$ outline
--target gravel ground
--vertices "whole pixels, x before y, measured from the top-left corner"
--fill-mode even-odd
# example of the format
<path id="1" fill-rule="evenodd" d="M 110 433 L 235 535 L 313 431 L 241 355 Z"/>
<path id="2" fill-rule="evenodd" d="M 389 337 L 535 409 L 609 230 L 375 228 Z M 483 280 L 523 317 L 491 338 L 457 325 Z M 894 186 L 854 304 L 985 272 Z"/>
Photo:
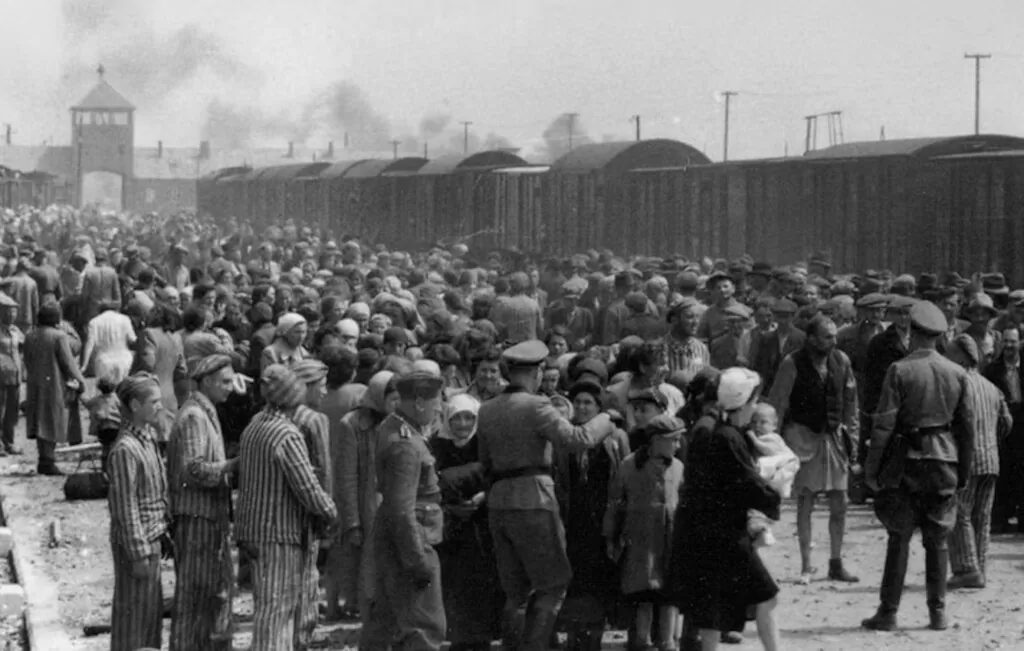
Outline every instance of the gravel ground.
<path id="1" fill-rule="evenodd" d="M 28 649 L 27 638 L 25 632 L 23 616 L 19 615 L 0 619 L 0 651 L 24 651 Z M 0 560 L 0 585 L 6 585 L 14 582 L 14 573 L 12 569 L 11 560 L 9 556 Z"/>
<path id="2" fill-rule="evenodd" d="M 778 617 L 786 651 L 832 651 L 840 649 L 874 649 L 892 651 L 941 651 L 1024 650 L 1024 605 L 1020 588 L 1024 574 L 1024 536 L 996 536 L 991 547 L 989 585 L 985 590 L 950 594 L 948 602 L 951 629 L 941 633 L 928 631 L 923 581 L 923 548 L 913 545 L 900 622 L 904 629 L 890 634 L 860 630 L 858 623 L 876 609 L 885 547 L 885 534 L 869 507 L 851 507 L 844 553 L 846 566 L 863 580 L 857 584 L 837 584 L 823 580 L 828 560 L 827 511 L 820 507 L 814 517 L 815 559 L 823 578 L 803 587 L 793 583 L 799 572 L 799 556 L 795 535 L 795 510 L 789 504 L 775 529 L 778 545 L 763 551 L 765 561 L 782 587 Z M 84 624 L 108 622 L 113 580 L 109 541 L 109 522 L 106 501 L 64 502 L 61 479 L 34 476 L 34 451 L 26 448 L 26 456 L 0 460 L 0 492 L 14 481 L 26 497 L 8 505 L 10 518 L 30 518 L 37 526 L 32 540 L 17 540 L 18 545 L 35 545 L 45 559 L 47 576 L 59 586 L 61 622 L 75 641 L 73 651 L 99 651 L 109 648 L 109 636 L 82 637 Z M 354 645 L 357 633 L 349 626 L 317 629 L 318 648 L 339 649 Z M 53 520 L 60 521 L 63 542 L 52 549 L 47 544 L 48 524 Z M 251 597 L 243 593 L 234 606 L 242 620 L 251 620 Z M 236 649 L 249 648 L 248 624 L 243 624 L 234 644 Z M 752 623 L 741 648 L 760 649 Z M 173 570 L 168 564 L 164 572 L 165 595 L 173 594 Z M 621 644 L 621 636 L 610 632 L 605 646 Z"/>

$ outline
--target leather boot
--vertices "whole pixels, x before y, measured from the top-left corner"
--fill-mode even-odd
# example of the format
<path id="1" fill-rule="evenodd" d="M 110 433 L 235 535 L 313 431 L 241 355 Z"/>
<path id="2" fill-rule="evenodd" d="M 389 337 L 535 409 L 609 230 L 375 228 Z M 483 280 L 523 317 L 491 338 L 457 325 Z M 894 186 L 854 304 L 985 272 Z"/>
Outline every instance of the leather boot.
<path id="1" fill-rule="evenodd" d="M 927 602 L 930 615 L 929 629 L 937 630 L 945 630 L 947 626 L 945 614 L 945 600 L 947 589 L 947 572 L 949 552 L 944 543 L 927 543 L 926 548 L 926 557 L 925 561 Z"/>
<path id="2" fill-rule="evenodd" d="M 547 651 L 548 643 L 555 625 L 564 596 L 545 593 L 543 594 L 535 594 L 527 610 L 520 648 L 524 651 Z"/>
<path id="3" fill-rule="evenodd" d="M 874 630 L 892 631 L 897 627 L 896 614 L 900 605 L 909 555 L 909 538 L 898 534 L 889 533 L 887 550 L 880 591 L 880 605 L 875 615 L 862 621 L 862 627 Z"/>

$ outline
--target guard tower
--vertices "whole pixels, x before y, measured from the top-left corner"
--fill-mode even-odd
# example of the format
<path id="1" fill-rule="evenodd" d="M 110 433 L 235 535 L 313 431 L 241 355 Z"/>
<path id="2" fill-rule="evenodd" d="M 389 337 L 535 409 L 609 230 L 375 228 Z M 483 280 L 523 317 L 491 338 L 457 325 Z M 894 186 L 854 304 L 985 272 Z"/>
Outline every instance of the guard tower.
<path id="1" fill-rule="evenodd" d="M 105 69 L 101 64 L 97 70 L 99 81 L 80 102 L 71 108 L 72 126 L 72 181 L 74 185 L 74 203 L 79 207 L 91 203 L 102 203 L 118 210 L 125 204 L 125 189 L 133 176 L 134 164 L 134 106 L 110 85 L 104 78 Z"/>

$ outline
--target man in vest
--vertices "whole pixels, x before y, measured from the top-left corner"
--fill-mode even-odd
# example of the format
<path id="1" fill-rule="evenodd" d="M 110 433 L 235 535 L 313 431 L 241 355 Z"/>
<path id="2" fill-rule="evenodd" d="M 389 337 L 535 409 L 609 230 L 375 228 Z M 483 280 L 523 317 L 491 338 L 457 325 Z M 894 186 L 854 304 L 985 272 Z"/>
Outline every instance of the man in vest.
<path id="1" fill-rule="evenodd" d="M 802 565 L 800 583 L 807 586 L 815 570 L 811 564 L 811 518 L 816 494 L 825 493 L 829 499 L 831 552 L 828 576 L 831 580 L 854 582 L 859 581 L 842 566 L 841 551 L 845 529 L 848 481 L 855 462 L 859 430 L 857 385 L 849 358 L 836 347 L 837 328 L 832 320 L 820 315 L 808 322 L 805 347 L 786 357 L 781 364 L 768 400 L 776 408 L 787 442 L 800 459 L 802 465 L 793 484 L 798 502 L 798 533 Z"/>

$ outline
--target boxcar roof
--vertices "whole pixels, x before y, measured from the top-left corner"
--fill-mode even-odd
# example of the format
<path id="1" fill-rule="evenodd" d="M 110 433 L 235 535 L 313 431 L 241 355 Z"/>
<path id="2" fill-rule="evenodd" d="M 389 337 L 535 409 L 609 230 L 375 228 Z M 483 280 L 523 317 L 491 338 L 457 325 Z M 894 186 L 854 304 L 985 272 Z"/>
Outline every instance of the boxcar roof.
<path id="1" fill-rule="evenodd" d="M 568 173 L 587 173 L 597 171 L 608 173 L 623 173 L 640 169 L 649 168 L 683 167 L 696 164 L 707 164 L 711 162 L 702 152 L 683 142 L 667 139 L 654 139 L 650 140 L 588 144 L 579 146 L 553 162 L 551 166 L 551 172 Z"/>
<path id="2" fill-rule="evenodd" d="M 446 174 L 461 170 L 499 167 L 522 166 L 528 165 L 527 161 L 515 154 L 505 150 L 489 150 L 468 155 L 458 154 L 450 154 L 441 156 L 428 162 L 417 171 L 419 175 L 439 175 Z"/>
<path id="3" fill-rule="evenodd" d="M 1024 139 L 1010 136 L 984 135 L 906 139 L 845 143 L 806 153 L 803 158 L 818 159 L 860 158 L 894 156 L 913 156 L 927 158 L 960 154 L 998 151 L 1012 149 L 1024 149 Z"/>

